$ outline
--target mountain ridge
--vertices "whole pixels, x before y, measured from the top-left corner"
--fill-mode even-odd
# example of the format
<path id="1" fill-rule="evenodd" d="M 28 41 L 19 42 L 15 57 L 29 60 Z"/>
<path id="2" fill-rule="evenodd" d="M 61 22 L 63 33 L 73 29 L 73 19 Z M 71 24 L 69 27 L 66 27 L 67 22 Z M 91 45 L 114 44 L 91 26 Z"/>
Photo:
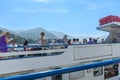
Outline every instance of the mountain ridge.
<path id="1" fill-rule="evenodd" d="M 12 31 L 8 29 L 2 28 L 0 27 L 1 30 L 8 31 L 12 33 L 22 37 L 26 39 L 32 39 L 36 41 L 36 39 L 37 41 L 40 36 L 40 33 L 43 32 L 44 32 L 47 39 L 60 39 L 66 34 L 61 32 L 55 31 L 49 31 L 41 27 L 37 27 L 32 29 L 26 30 L 14 30 Z"/>

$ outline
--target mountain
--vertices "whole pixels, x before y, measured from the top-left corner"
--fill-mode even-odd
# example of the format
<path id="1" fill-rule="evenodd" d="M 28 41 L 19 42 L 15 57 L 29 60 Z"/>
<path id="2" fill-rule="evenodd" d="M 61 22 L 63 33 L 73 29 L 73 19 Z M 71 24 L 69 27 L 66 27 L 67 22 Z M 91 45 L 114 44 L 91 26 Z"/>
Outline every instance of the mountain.
<path id="1" fill-rule="evenodd" d="M 23 44 L 23 43 L 25 40 L 26 39 L 22 37 L 12 33 L 11 34 L 9 37 L 14 39 L 14 41 L 15 39 L 18 44 Z M 35 43 L 35 41 L 31 39 L 28 39 L 29 43 Z M 0 30 L 0 34 L 5 31 L 7 30 Z M 9 30 L 9 32 L 10 32 L 10 31 Z"/>
<path id="2" fill-rule="evenodd" d="M 0 30 L 12 33 L 16 33 L 15 32 L 8 29 L 7 29 L 0 27 Z"/>
<path id="3" fill-rule="evenodd" d="M 58 39 L 62 39 L 64 35 L 67 35 L 68 39 L 74 38 L 73 37 L 62 32 L 54 31 L 48 31 L 51 33 L 55 35 Z"/>
<path id="4" fill-rule="evenodd" d="M 48 39 L 56 39 L 57 37 L 53 34 L 44 29 L 40 27 L 32 29 L 29 30 L 23 31 L 22 31 L 18 33 L 16 33 L 16 34 L 25 38 L 28 39 L 38 40 L 39 36 L 40 38 L 40 33 L 43 32 L 45 33 L 45 37 Z"/>
<path id="5" fill-rule="evenodd" d="M 62 39 L 64 35 L 67 35 L 65 33 L 56 31 L 48 31 L 41 27 L 37 27 L 39 28 L 36 28 L 28 30 L 18 30 L 12 31 L 4 28 L 0 28 L 0 30 L 4 31 L 8 31 L 12 33 L 13 34 L 17 35 L 23 38 L 27 39 L 36 40 L 34 41 L 38 40 L 39 36 L 40 38 L 40 33 L 43 32 L 45 33 L 45 37 L 48 39 Z M 68 38 L 74 38 L 72 37 L 68 35 Z M 32 40 L 32 42 L 33 42 L 33 41 Z"/>
<path id="6" fill-rule="evenodd" d="M 16 33 L 24 32 L 26 30 L 14 30 L 15 34 Z"/>

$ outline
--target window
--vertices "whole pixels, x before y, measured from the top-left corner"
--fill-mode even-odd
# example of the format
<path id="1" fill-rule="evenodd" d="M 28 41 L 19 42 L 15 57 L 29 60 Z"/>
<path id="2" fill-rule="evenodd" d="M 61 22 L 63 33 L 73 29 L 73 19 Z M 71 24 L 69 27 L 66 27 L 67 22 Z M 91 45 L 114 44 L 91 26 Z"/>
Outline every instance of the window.
<path id="1" fill-rule="evenodd" d="M 96 67 L 98 68 L 93 68 L 93 72 L 94 76 L 95 77 L 99 76 L 103 74 L 103 67 Z"/>
<path id="2" fill-rule="evenodd" d="M 119 64 L 112 64 L 114 65 L 105 66 L 104 70 L 104 74 L 105 78 L 106 79 L 119 75 L 118 68 L 119 70 Z"/>

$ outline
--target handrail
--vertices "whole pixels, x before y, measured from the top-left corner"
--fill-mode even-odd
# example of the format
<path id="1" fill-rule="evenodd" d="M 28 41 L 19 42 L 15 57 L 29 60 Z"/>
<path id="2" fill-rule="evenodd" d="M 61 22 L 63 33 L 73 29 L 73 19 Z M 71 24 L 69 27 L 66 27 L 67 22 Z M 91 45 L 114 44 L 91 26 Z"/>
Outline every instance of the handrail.
<path id="1" fill-rule="evenodd" d="M 27 48 L 35 48 L 40 47 L 38 48 L 46 47 L 59 46 L 70 46 L 68 45 L 64 44 L 61 44 L 49 45 L 50 44 L 46 45 L 39 45 L 35 44 L 37 45 L 33 45 L 29 46 L 31 45 L 27 46 Z M 120 43 L 120 42 L 115 42 L 117 43 L 100 43 L 88 44 L 70 44 L 70 45 L 71 46 L 80 45 L 89 45 L 102 44 L 113 44 Z M 6 47 L 0 47 L 0 49 L 5 48 L 24 48 L 24 46 L 12 47 L 8 47 L 10 46 Z"/>
<path id="2" fill-rule="evenodd" d="M 46 71 L 33 73 L 22 75 L 12 76 L 10 77 L 0 78 L 0 80 L 32 80 L 45 77 L 56 75 L 68 73 L 72 72 L 79 71 L 87 69 L 94 68 L 102 66 L 104 66 L 112 64 L 120 63 L 120 58 L 115 58 L 117 59 L 103 61 L 99 62 L 91 63 L 77 66 L 70 67 L 68 68 L 64 68 L 53 70 Z"/>
<path id="3" fill-rule="evenodd" d="M 45 47 L 58 46 L 69 46 L 66 44 L 59 44 L 49 45 L 51 44 L 44 45 L 40 45 L 36 44 L 34 45 L 30 45 L 26 46 L 29 48 L 38 47 Z M 17 47 L 10 47 L 9 45 L 6 47 L 0 47 L 1 48 L 23 48 L 25 47 L 21 45 Z"/>

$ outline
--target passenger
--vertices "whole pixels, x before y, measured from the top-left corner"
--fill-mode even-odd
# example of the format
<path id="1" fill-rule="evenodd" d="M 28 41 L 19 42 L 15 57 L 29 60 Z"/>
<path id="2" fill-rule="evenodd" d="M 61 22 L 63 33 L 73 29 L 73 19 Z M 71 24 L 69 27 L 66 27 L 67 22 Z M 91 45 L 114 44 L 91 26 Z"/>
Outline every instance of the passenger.
<path id="1" fill-rule="evenodd" d="M 73 44 L 77 44 L 77 41 L 74 37 L 72 43 Z"/>
<path id="2" fill-rule="evenodd" d="M 97 40 L 98 42 L 98 37 L 97 39 L 93 38 L 93 43 L 98 43 Z"/>
<path id="3" fill-rule="evenodd" d="M 105 43 L 104 38 L 102 38 L 101 41 L 101 43 Z"/>
<path id="4" fill-rule="evenodd" d="M 63 42 L 64 48 L 67 48 L 68 46 L 68 40 L 67 35 L 64 35 L 63 38 Z"/>
<path id="5" fill-rule="evenodd" d="M 28 48 L 28 42 L 29 44 L 28 40 L 25 40 L 23 45 L 24 47 L 24 51 L 30 51 L 30 48 Z"/>
<path id="6" fill-rule="evenodd" d="M 86 44 L 93 44 L 94 43 L 91 37 L 90 36 L 88 43 Z"/>
<path id="7" fill-rule="evenodd" d="M 68 42 L 69 45 L 71 45 L 71 39 L 69 39 Z"/>
<path id="8" fill-rule="evenodd" d="M 76 44 L 81 44 L 81 43 L 77 37 L 76 42 Z"/>
<path id="9" fill-rule="evenodd" d="M 67 35 L 64 35 L 63 38 L 63 43 L 64 45 L 68 45 L 68 42 Z"/>
<path id="10" fill-rule="evenodd" d="M 39 45 L 43 45 L 41 46 L 47 45 L 47 41 L 45 37 L 45 33 L 43 32 L 41 32 L 41 35 L 39 39 L 38 40 Z"/>
<path id="11" fill-rule="evenodd" d="M 3 32 L 0 36 L 0 52 L 7 52 L 8 50 L 7 45 L 12 39 L 13 38 L 9 39 L 8 37 L 10 36 L 10 32 Z"/>
<path id="12" fill-rule="evenodd" d="M 16 47 L 18 47 L 18 45 L 17 45 L 15 40 L 11 40 L 9 47 L 10 47 L 10 51 L 18 51 L 17 48 L 13 48 Z"/>
<path id="13" fill-rule="evenodd" d="M 87 44 L 87 39 L 84 38 L 83 40 L 83 44 Z"/>

